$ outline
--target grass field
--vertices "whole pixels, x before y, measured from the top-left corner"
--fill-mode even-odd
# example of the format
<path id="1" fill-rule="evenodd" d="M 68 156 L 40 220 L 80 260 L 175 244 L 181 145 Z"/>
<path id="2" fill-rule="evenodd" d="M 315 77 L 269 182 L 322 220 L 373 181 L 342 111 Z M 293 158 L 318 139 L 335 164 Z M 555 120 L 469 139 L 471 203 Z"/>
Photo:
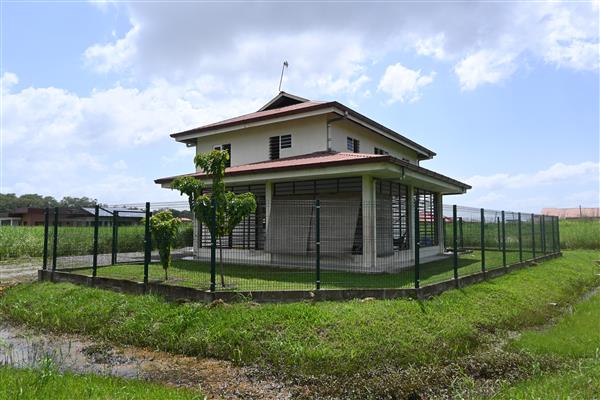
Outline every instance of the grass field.
<path id="1" fill-rule="evenodd" d="M 581 249 L 593 249 L 600 250 L 600 220 L 560 220 L 560 238 L 561 248 L 568 249 L 572 249 L 576 248 Z"/>
<path id="2" fill-rule="evenodd" d="M 542 399 L 546 398 L 561 399 L 589 399 L 600 398 L 600 294 L 596 294 L 589 299 L 575 306 L 572 312 L 548 329 L 543 330 L 527 331 L 514 343 L 515 348 L 537 355 L 552 355 L 570 359 L 574 366 L 558 373 L 542 373 L 529 380 L 505 387 L 495 398 L 502 399 Z"/>
<path id="3" fill-rule="evenodd" d="M 315 268 L 305 270 L 264 266 L 232 265 L 228 264 L 224 266 L 226 290 L 310 290 L 315 288 Z M 414 287 L 414 268 L 410 267 L 395 273 L 368 274 L 321 270 L 321 287 L 325 289 L 358 288 L 403 288 Z M 175 260 L 169 270 L 169 280 L 164 281 L 164 271 L 160 264 L 151 264 L 149 268 L 149 280 L 180 286 L 208 289 L 210 284 L 210 264 L 206 262 Z M 449 258 L 420 265 L 420 281 L 423 286 L 429 284 L 453 279 L 453 259 Z M 98 268 L 97 276 L 138 281 L 143 282 L 143 266 L 138 264 L 121 264 Z M 459 277 L 481 271 L 481 254 L 477 250 L 459 255 Z M 489 269 L 502 267 L 502 254 L 497 251 L 486 251 L 486 263 Z M 91 277 L 91 268 L 74 271 Z M 512 254 L 507 261 L 518 261 Z M 217 289 L 222 290 L 218 284 Z"/>
<path id="4" fill-rule="evenodd" d="M 256 306 L 251 303 L 232 304 L 222 308 L 195 304 L 175 305 L 152 296 L 134 296 L 65 284 L 38 283 L 20 285 L 9 290 L 0 300 L 0 314 L 15 321 L 51 330 L 83 333 L 121 343 L 160 349 L 173 352 L 268 365 L 283 370 L 307 373 L 345 374 L 361 371 L 369 366 L 386 365 L 390 367 L 437 362 L 466 353 L 480 342 L 480 330 L 513 329 L 542 323 L 558 312 L 551 303 L 563 304 L 573 301 L 588 288 L 599 283 L 598 266 L 592 262 L 599 256 L 597 252 L 567 252 L 565 257 L 549 261 L 540 266 L 519 271 L 488 282 L 445 293 L 429 301 L 422 302 L 407 300 L 334 302 L 281 304 Z"/>
<path id="5" fill-rule="evenodd" d="M 43 257 L 44 226 L 31 227 L 23 226 L 14 227 L 0 226 L 0 260 L 24 257 Z M 59 256 L 87 255 L 93 253 L 93 227 L 60 227 L 57 254 Z M 118 246 L 118 252 L 130 252 L 143 251 L 144 231 L 144 225 L 119 227 Z M 110 253 L 112 246 L 112 227 L 99 227 L 99 253 Z M 176 247 L 192 246 L 192 229 L 190 224 L 180 230 L 176 243 Z M 49 234 L 51 249 L 52 233 L 52 227 Z"/>
<path id="6" fill-rule="evenodd" d="M 83 375 L 77 375 L 70 373 L 61 373 L 52 367 L 40 369 L 16 369 L 0 365 L 0 399 L 26 400 L 52 399 L 57 400 L 88 399 L 101 400 L 184 400 L 201 399 L 205 397 L 189 390 L 170 388 L 142 381 L 124 379 L 112 377 L 103 377 L 89 374 Z"/>

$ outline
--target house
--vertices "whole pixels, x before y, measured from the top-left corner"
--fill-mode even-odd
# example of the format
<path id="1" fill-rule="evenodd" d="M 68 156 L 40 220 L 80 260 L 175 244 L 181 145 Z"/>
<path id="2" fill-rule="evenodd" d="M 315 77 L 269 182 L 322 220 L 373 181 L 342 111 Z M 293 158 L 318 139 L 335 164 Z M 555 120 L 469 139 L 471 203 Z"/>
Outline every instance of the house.
<path id="1" fill-rule="evenodd" d="M 600 207 L 578 207 L 576 208 L 546 208 L 542 209 L 541 214 L 549 216 L 555 216 L 561 219 L 600 219 Z"/>
<path id="2" fill-rule="evenodd" d="M 414 233 L 415 215 L 419 215 L 420 231 L 420 256 L 422 260 L 437 258 L 443 253 L 442 196 L 465 193 L 471 186 L 423 167 L 421 163 L 434 157 L 436 153 L 336 101 L 313 101 L 282 92 L 256 112 L 170 135 L 178 142 L 195 147 L 197 154 L 219 149 L 229 151 L 230 159 L 225 176 L 225 184 L 235 192 L 253 192 L 258 204 L 256 214 L 240 225 L 222 246 L 229 250 L 231 261 L 296 266 L 310 265 L 315 251 L 315 199 L 321 202 L 320 216 L 321 250 L 324 268 L 338 268 L 371 272 L 394 271 L 414 263 L 415 238 Z M 200 258 L 207 257 L 208 234 L 204 227 L 195 227 L 195 255 Z M 176 177 L 159 178 L 155 182 L 167 188 Z M 210 180 L 200 171 L 189 174 L 209 184 Z"/>
<path id="3" fill-rule="evenodd" d="M 45 221 L 45 209 L 37 207 L 25 207 L 16 209 L 7 213 L 6 216 L 0 216 L 0 225 L 44 226 Z M 95 211 L 94 207 L 73 207 L 69 208 L 59 207 L 58 222 L 60 226 L 93 226 L 95 215 Z M 142 219 L 145 215 L 143 210 L 134 210 L 126 208 L 105 208 L 101 207 L 99 211 L 99 218 L 100 226 L 112 226 L 114 212 L 118 212 L 119 225 L 130 225 L 139 224 Z M 51 226 L 53 222 L 53 208 L 51 208 L 49 220 Z"/>

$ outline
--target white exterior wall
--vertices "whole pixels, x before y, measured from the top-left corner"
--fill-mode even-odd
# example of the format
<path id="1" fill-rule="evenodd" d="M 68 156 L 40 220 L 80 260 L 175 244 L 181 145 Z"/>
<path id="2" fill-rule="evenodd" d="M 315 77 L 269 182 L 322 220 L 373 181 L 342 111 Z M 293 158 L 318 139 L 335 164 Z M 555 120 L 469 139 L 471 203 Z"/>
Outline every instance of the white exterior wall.
<path id="1" fill-rule="evenodd" d="M 223 144 L 231 144 L 231 165 L 233 166 L 269 160 L 269 137 L 292 134 L 292 148 L 280 150 L 280 158 L 302 155 L 326 150 L 326 115 L 307 118 L 271 124 L 258 127 L 242 128 L 238 130 L 197 138 L 196 153 L 203 153 L 213 150 L 214 146 L 219 146 Z"/>
<path id="2" fill-rule="evenodd" d="M 330 145 L 332 150 L 339 152 L 347 152 L 347 137 L 351 137 L 360 141 L 360 153 L 366 153 L 373 154 L 375 147 L 385 150 L 391 155 L 397 158 L 403 159 L 407 159 L 412 163 L 418 165 L 418 161 L 416 152 L 396 142 L 386 138 L 374 132 L 368 130 L 352 122 L 340 120 L 330 124 Z"/>

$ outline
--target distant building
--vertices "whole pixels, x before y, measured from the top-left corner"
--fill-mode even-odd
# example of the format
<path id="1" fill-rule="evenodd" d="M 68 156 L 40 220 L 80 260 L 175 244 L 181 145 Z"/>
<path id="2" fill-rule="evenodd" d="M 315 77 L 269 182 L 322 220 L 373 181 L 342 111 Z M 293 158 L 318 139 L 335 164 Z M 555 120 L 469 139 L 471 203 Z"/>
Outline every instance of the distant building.
<path id="1" fill-rule="evenodd" d="M 43 226 L 45 221 L 44 208 L 27 207 L 25 208 L 18 208 L 12 211 L 0 215 L 0 224 L 3 226 Z M 62 226 L 93 226 L 95 215 L 95 211 L 94 207 L 80 207 L 75 208 L 59 208 L 58 223 Z M 113 213 L 118 212 L 119 225 L 134 225 L 140 223 L 145 214 L 143 210 L 120 208 L 101 207 L 99 211 L 99 216 L 100 226 L 111 226 L 113 221 Z M 53 224 L 53 209 L 50 209 L 50 223 Z"/>
<path id="2" fill-rule="evenodd" d="M 545 208 L 540 212 L 544 215 L 552 216 L 556 216 L 562 219 L 576 219 L 580 218 L 595 219 L 600 219 L 600 207 L 590 208 L 578 207 L 576 208 Z"/>

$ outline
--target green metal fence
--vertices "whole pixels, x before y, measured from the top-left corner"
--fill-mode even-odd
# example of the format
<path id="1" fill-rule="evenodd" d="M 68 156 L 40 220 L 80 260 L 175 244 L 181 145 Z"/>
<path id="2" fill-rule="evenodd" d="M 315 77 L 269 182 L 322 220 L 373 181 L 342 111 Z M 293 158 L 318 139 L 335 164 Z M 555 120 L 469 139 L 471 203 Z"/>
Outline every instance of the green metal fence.
<path id="1" fill-rule="evenodd" d="M 309 290 L 340 289 L 419 288 L 445 281 L 457 281 L 462 277 L 494 270 L 560 252 L 558 218 L 526 213 L 511 212 L 456 206 L 444 206 L 432 222 L 433 216 L 416 207 L 413 215 L 401 215 L 390 202 L 363 203 L 359 198 L 344 200 L 274 200 L 241 222 L 228 237 L 213 238 L 207 228 L 193 218 L 187 209 L 187 202 L 133 204 L 109 207 L 96 207 L 84 226 L 69 224 L 69 209 L 47 209 L 44 233 L 44 269 L 97 277 L 130 280 L 147 284 L 151 282 L 214 291 Z M 153 212 L 168 208 L 187 220 L 181 227 L 172 250 L 173 262 L 165 275 L 148 223 Z"/>

